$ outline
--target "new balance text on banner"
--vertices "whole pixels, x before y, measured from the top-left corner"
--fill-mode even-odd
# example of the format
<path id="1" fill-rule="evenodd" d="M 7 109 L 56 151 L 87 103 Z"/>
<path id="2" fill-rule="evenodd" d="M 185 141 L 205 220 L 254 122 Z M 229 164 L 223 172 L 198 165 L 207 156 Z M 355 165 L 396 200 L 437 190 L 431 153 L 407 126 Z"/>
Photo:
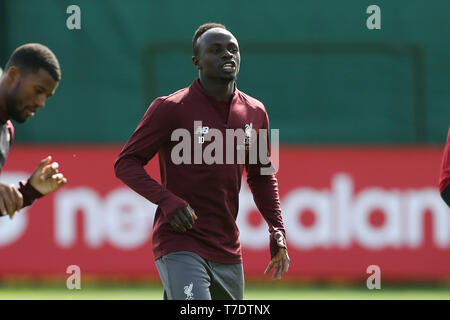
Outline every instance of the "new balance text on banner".
<path id="1" fill-rule="evenodd" d="M 450 211 L 441 200 L 437 187 L 442 148 L 420 148 L 400 147 L 378 148 L 306 148 L 300 147 L 281 147 L 278 176 L 283 218 L 285 223 L 291 264 L 287 278 L 327 279 L 336 278 L 367 279 L 366 268 L 371 265 L 379 265 L 384 279 L 403 280 L 429 280 L 450 278 Z M 157 276 L 151 248 L 151 230 L 156 207 L 121 183 L 114 175 L 113 163 L 121 147 L 74 147 L 48 146 L 44 147 L 15 146 L 12 150 L 0 178 L 4 182 L 15 184 L 26 179 L 40 160 L 50 153 L 68 178 L 68 184 L 55 193 L 41 199 L 15 216 L 14 220 L 0 218 L 0 275 L 20 274 L 35 275 L 65 275 L 67 265 L 79 265 L 85 275 Z M 241 190 L 238 223 L 243 248 L 246 277 L 262 277 L 269 258 L 267 226 L 258 213 L 244 177 Z M 148 172 L 159 179 L 158 161 L 154 158 L 147 167 Z"/>

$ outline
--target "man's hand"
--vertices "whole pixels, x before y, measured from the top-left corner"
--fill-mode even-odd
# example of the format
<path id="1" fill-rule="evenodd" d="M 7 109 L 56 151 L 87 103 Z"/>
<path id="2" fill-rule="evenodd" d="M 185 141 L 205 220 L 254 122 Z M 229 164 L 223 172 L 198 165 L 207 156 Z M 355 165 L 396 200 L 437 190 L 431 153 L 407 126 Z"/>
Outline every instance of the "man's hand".
<path id="1" fill-rule="evenodd" d="M 269 273 L 271 269 L 275 266 L 275 268 L 274 272 L 272 276 L 272 279 L 281 279 L 282 275 L 288 271 L 290 260 L 288 253 L 286 248 L 280 248 L 276 256 L 274 256 L 269 264 L 266 269 L 264 273 L 265 274 Z"/>
<path id="2" fill-rule="evenodd" d="M 22 195 L 14 185 L 2 184 L 0 183 L 0 215 L 2 216 L 9 215 L 10 219 L 12 219 L 16 211 L 18 211 L 22 208 L 23 204 L 23 199 Z"/>
<path id="3" fill-rule="evenodd" d="M 67 179 L 63 175 L 62 173 L 59 173 L 58 168 L 59 166 L 57 162 L 50 163 L 53 157 L 49 156 L 42 160 L 30 178 L 29 183 L 39 192 L 44 195 L 48 194 L 54 191 L 63 185 L 67 183 Z"/>
<path id="4" fill-rule="evenodd" d="M 189 205 L 177 211 L 170 222 L 170 224 L 175 230 L 184 232 L 188 230 L 188 229 L 192 229 L 192 227 L 196 220 L 198 219 L 193 209 L 192 209 Z"/>
<path id="5" fill-rule="evenodd" d="M 277 253 L 271 260 L 264 273 L 265 274 L 269 273 L 271 269 L 275 266 L 275 269 L 271 279 L 281 279 L 282 275 L 288 271 L 289 267 L 290 260 L 284 238 L 283 234 L 279 231 L 275 233 L 275 238 L 279 247 L 279 251 Z"/>

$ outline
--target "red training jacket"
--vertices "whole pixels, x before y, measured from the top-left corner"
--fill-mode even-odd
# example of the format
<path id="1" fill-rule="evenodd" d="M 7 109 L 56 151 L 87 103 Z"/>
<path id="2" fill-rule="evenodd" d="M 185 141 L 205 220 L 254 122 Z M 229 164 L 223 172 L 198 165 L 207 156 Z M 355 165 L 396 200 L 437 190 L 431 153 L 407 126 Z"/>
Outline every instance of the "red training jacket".
<path id="1" fill-rule="evenodd" d="M 221 263 L 242 263 L 239 231 L 236 224 L 242 175 L 245 167 L 247 174 L 247 181 L 251 190 L 257 207 L 269 225 L 270 241 L 270 251 L 272 257 L 279 251 L 273 235 L 278 230 L 285 234 L 281 213 L 276 175 L 260 175 L 261 164 L 205 164 L 193 164 L 194 145 L 198 143 L 194 128 L 194 121 L 202 121 L 202 128 L 207 131 L 213 128 L 220 130 L 225 141 L 225 129 L 245 129 L 247 125 L 256 130 L 269 128 L 269 120 L 263 104 L 257 100 L 243 93 L 236 88 L 230 104 L 217 101 L 203 89 L 198 78 L 190 86 L 165 97 L 157 98 L 150 106 L 136 129 L 121 151 L 115 163 L 115 175 L 136 192 L 158 206 L 153 227 L 152 245 L 155 259 L 174 251 L 192 251 L 206 259 Z M 190 164 L 174 164 L 171 159 L 172 149 L 181 141 L 171 141 L 172 132 L 179 127 L 188 130 L 191 136 L 191 154 L 186 156 L 192 160 Z M 194 209 L 198 218 L 191 230 L 180 232 L 172 228 L 169 223 L 176 211 L 188 204 Z M 162 185 L 158 183 L 143 168 L 154 156 L 158 152 Z M 212 141 L 207 141 L 200 145 L 204 151 Z M 236 157 L 236 148 L 240 141 L 235 141 L 233 148 Z M 224 147 L 224 163 L 226 159 L 226 151 Z"/>

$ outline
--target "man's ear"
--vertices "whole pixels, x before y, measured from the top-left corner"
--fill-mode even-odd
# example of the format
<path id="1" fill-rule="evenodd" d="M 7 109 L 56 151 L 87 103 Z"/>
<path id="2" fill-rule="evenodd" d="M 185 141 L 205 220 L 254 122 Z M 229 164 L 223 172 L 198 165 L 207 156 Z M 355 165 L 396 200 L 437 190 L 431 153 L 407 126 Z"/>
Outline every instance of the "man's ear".
<path id="1" fill-rule="evenodd" d="M 200 70 L 201 68 L 198 57 L 196 56 L 192 56 L 192 61 L 194 65 L 197 70 Z"/>
<path id="2" fill-rule="evenodd" d="M 20 73 L 19 69 L 15 66 L 11 66 L 7 71 L 6 73 L 6 77 L 9 83 L 14 84 L 20 79 Z"/>

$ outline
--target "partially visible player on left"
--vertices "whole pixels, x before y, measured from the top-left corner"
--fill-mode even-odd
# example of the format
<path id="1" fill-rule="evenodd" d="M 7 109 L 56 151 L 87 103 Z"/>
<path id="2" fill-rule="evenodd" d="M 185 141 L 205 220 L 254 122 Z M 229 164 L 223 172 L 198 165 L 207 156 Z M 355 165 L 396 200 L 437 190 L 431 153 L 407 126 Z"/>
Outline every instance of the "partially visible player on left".
<path id="1" fill-rule="evenodd" d="M 44 107 L 47 99 L 54 94 L 61 78 L 61 73 L 59 63 L 53 52 L 45 46 L 36 43 L 22 45 L 14 51 L 6 65 L 3 74 L 0 68 L 0 172 L 5 162 L 14 137 L 14 127 L 10 119 L 22 124 L 34 115 L 38 110 Z M 0 183 L 0 216 L 8 215 L 12 219 L 15 213 L 24 207 L 31 205 L 36 199 L 52 192 L 67 183 L 67 179 L 58 171 L 58 162 L 52 162 L 52 156 L 48 157 L 42 160 L 28 180 L 24 182 L 20 182 L 18 187 L 11 185 Z"/>
<path id="2" fill-rule="evenodd" d="M 450 208 L 450 126 L 449 128 L 447 142 L 444 150 L 441 167 L 440 173 L 439 188 L 441 195 L 443 199 L 447 204 Z"/>

